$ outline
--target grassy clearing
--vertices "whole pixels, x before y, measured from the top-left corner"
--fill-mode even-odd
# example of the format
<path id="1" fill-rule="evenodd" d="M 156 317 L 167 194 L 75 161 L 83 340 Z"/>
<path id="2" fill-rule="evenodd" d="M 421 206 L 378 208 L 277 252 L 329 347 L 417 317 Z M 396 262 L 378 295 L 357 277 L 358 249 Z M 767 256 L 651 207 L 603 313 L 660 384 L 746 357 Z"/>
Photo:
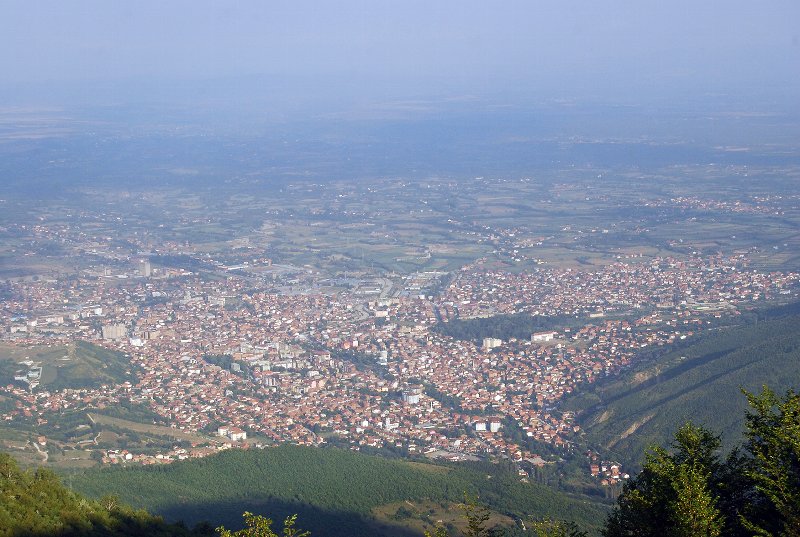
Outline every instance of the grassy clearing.
<path id="1" fill-rule="evenodd" d="M 96 387 L 105 384 L 115 384 L 127 381 L 135 381 L 135 374 L 125 354 L 81 341 L 67 345 L 22 347 L 10 345 L 0 345 L 0 362 L 6 362 L 1 369 L 0 382 L 10 382 L 9 374 L 13 377 L 14 369 L 23 368 L 20 364 L 27 360 L 41 364 L 42 370 L 40 385 L 50 389 Z"/>
<path id="2" fill-rule="evenodd" d="M 135 432 L 157 436 L 162 436 L 199 443 L 206 442 L 211 438 L 200 434 L 180 430 L 164 426 L 149 424 L 145 424 L 92 412 L 88 415 L 91 420 L 101 425 L 108 425 Z"/>

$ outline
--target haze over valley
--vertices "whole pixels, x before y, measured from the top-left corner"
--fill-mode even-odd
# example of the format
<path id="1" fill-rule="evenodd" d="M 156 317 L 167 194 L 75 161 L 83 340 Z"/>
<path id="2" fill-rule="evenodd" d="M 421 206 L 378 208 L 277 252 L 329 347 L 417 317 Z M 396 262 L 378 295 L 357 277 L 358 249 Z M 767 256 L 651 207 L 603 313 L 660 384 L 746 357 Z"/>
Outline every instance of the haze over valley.
<path id="1" fill-rule="evenodd" d="M 53 32 L 54 15 L 45 16 L 33 32 L 51 44 L 32 43 L 26 54 L 42 56 L 41 73 L 10 57 L 0 105 L 0 448 L 24 466 L 57 470 L 67 487 L 96 499 L 108 494 L 173 521 L 235 526 L 246 509 L 282 518 L 296 513 L 314 535 L 417 535 L 443 527 L 460 532 L 464 493 L 478 496 L 508 535 L 531 535 L 530 517 L 570 520 L 595 533 L 626 484 L 637 477 L 648 445 L 667 445 L 687 420 L 719 432 L 726 450 L 747 439 L 746 397 L 767 384 L 779 394 L 799 388 L 800 148 L 796 38 L 782 21 L 782 5 L 720 16 L 751 28 L 747 44 L 720 28 L 717 43 L 702 32 L 714 19 L 704 7 L 691 22 L 653 8 L 612 17 L 619 35 L 603 40 L 592 10 L 578 10 L 569 25 L 555 8 L 541 8 L 542 36 L 524 35 L 515 19 L 473 11 L 443 24 L 444 10 L 397 7 L 398 40 L 387 40 L 377 7 L 361 12 L 350 2 L 327 24 L 285 5 L 273 13 L 204 7 L 190 16 L 175 7 L 120 14 L 104 6 L 90 16 L 110 25 L 78 39 Z M 671 40 L 670 24 L 681 20 L 698 58 Z M 53 11 L 82 29 L 91 2 L 74 12 Z M 311 33 L 258 33 L 258 23 L 276 29 L 276 20 Z M 132 29 L 159 12 L 149 43 Z M 202 40 L 210 28 L 228 37 L 214 50 Z M 185 14 L 190 27 L 169 38 L 170 23 Z M 558 31 L 580 31 L 555 47 Z M 529 17 L 535 12 L 514 3 L 510 11 Z M 118 55 L 118 64 L 98 52 L 105 46 Z M 59 54 L 75 68 L 67 74 L 57 61 Z M 644 61 L 663 51 L 663 65 Z M 739 54 L 741 76 L 730 67 Z"/>

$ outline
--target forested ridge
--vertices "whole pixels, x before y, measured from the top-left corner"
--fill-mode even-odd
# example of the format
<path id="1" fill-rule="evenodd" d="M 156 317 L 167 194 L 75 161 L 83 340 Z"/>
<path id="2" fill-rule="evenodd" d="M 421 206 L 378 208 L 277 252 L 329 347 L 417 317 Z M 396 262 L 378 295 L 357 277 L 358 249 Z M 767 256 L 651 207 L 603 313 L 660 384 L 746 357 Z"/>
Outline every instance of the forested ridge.
<path id="1" fill-rule="evenodd" d="M 796 386 L 800 375 L 800 315 L 795 314 L 753 324 L 723 329 L 704 336 L 683 347 L 661 355 L 616 378 L 603 381 L 568 398 L 562 405 L 567 410 L 589 409 L 578 414 L 588 444 L 610 451 L 624 463 L 638 465 L 639 456 L 649 444 L 666 444 L 675 425 L 691 420 L 699 424 L 709 424 L 722 435 L 723 447 L 729 449 L 741 441 L 747 402 L 740 394 L 741 387 L 754 391 L 766 384 L 780 391 Z"/>

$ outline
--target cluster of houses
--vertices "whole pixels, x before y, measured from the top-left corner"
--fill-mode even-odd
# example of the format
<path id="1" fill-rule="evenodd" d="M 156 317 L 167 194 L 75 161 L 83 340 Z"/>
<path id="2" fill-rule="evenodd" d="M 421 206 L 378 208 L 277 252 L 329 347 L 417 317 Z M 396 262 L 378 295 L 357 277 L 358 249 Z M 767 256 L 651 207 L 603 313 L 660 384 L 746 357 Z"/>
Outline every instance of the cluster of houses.
<path id="1" fill-rule="evenodd" d="M 752 271 L 742 256 L 681 259 L 663 258 L 633 263 L 616 262 L 592 271 L 546 268 L 519 274 L 486 269 L 479 264 L 460 270 L 439 297 L 413 295 L 369 300 L 347 288 L 333 293 L 279 294 L 251 288 L 253 283 L 235 275 L 213 282 L 182 270 L 156 277 L 130 278 L 109 286 L 97 277 L 14 283 L 14 297 L 0 309 L 1 339 L 16 345 L 49 345 L 83 339 L 126 353 L 137 371 L 136 381 L 96 388 L 46 391 L 32 385 L 31 366 L 21 381 L 0 387 L 0 392 L 19 403 L 0 412 L 1 420 L 32 419 L 47 420 L 52 412 L 115 405 L 122 399 L 143 405 L 182 431 L 213 431 L 231 443 L 253 438 L 308 445 L 342 441 L 355 449 L 371 447 L 466 456 L 504 456 L 518 461 L 538 460 L 538 455 L 513 442 L 501 424 L 511 419 L 528 439 L 568 448 L 581 432 L 572 413 L 558 409 L 561 399 L 581 386 L 628 367 L 642 348 L 672 343 L 703 330 L 709 312 L 689 306 L 698 303 L 736 306 L 797 290 L 798 273 Z M 584 326 L 537 332 L 521 340 L 487 338 L 479 345 L 445 336 L 431 328 L 443 318 L 517 312 L 545 315 L 587 315 Z M 597 463 L 604 480 L 616 477 L 612 467 Z M 606 313 L 629 311 L 631 320 L 619 320 Z M 665 307 L 653 309 L 644 306 L 655 303 Z M 238 297 L 234 305 L 224 297 Z"/>

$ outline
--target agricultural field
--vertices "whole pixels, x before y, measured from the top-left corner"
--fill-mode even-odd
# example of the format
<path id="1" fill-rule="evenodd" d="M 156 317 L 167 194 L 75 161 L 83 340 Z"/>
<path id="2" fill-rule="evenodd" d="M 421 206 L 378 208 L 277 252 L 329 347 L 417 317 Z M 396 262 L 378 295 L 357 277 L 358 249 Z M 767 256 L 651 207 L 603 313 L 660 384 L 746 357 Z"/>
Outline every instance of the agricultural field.
<path id="1" fill-rule="evenodd" d="M 746 251 L 765 271 L 800 267 L 800 204 L 793 187 L 800 171 L 790 163 L 743 166 L 681 162 L 687 156 L 677 153 L 673 164 L 642 163 L 637 170 L 621 164 L 550 165 L 494 177 L 398 178 L 382 177 L 319 180 L 314 178 L 285 177 L 275 181 L 228 181 L 212 186 L 200 179 L 188 186 L 183 175 L 171 176 L 156 188 L 128 187 L 122 192 L 99 181 L 58 198 L 44 207 L 22 198 L 3 202 L 7 210 L 0 231 L 0 278 L 47 277 L 76 272 L 100 263 L 123 263 L 144 248 L 162 243 L 179 244 L 187 254 L 235 259 L 250 254 L 267 256 L 277 263 L 306 266 L 334 275 L 345 272 L 402 273 L 429 270 L 452 271 L 483 257 L 518 269 L 529 269 L 543 264 L 589 270 L 627 256 L 684 256 L 699 253 Z M 110 250 L 80 246 L 83 255 L 71 256 L 77 246 L 74 234 L 86 237 L 115 237 Z M 37 237 L 33 246 L 26 227 L 39 219 L 62 229 L 56 234 Z M 103 206 L 103 214 L 93 214 L 92 207 Z"/>

